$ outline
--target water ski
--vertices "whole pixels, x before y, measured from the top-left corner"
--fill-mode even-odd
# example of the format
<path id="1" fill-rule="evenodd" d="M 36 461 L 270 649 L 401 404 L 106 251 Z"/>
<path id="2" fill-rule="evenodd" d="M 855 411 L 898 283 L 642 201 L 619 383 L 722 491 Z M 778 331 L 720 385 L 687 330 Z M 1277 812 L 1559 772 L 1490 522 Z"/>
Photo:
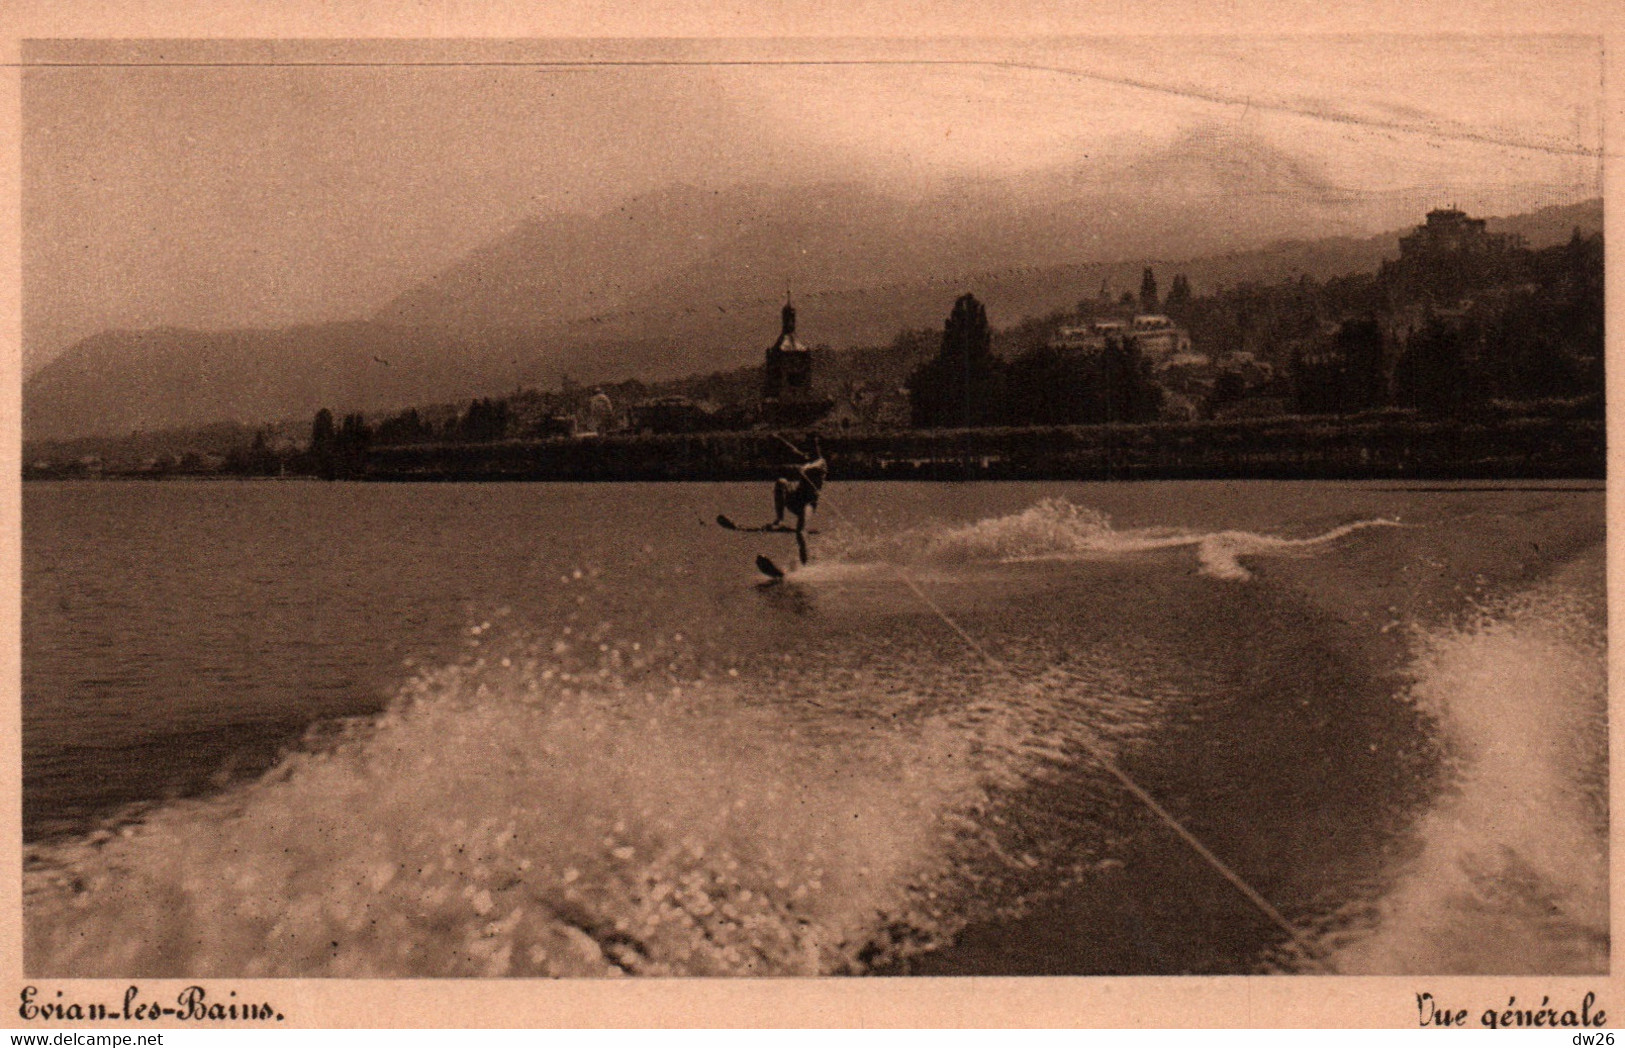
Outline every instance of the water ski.
<path id="1" fill-rule="evenodd" d="M 758 555 L 755 562 L 758 570 L 770 580 L 775 581 L 783 580 L 786 574 L 774 562 L 764 555 Z"/>
<path id="2" fill-rule="evenodd" d="M 772 532 L 777 533 L 781 532 L 786 533 L 793 532 L 795 528 L 781 524 L 772 524 L 760 526 L 754 526 L 740 525 L 724 514 L 718 514 L 716 518 L 717 524 L 725 529 L 739 532 L 758 533 Z M 806 534 L 817 534 L 816 529 L 809 529 Z"/>

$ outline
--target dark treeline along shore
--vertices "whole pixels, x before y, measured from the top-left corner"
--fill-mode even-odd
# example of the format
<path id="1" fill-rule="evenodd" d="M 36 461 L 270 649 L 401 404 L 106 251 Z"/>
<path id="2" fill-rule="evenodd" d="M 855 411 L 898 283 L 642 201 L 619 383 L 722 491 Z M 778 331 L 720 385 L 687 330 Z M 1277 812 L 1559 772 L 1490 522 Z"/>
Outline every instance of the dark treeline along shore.
<path id="1" fill-rule="evenodd" d="M 305 437 L 300 422 L 255 430 L 229 425 L 156 439 L 60 442 L 25 449 L 25 477 L 307 476 L 365 480 L 742 480 L 772 476 L 786 461 L 780 435 L 820 434 L 834 474 L 844 479 L 1465 478 L 1603 478 L 1603 240 L 1576 227 L 1567 241 L 1536 249 L 1455 209 L 1440 209 L 1400 241 L 1400 254 L 1374 273 L 1237 286 L 1198 296 L 1180 273 L 1164 295 L 1147 267 L 1138 294 L 1101 289 L 1072 308 L 996 330 L 984 304 L 968 293 L 955 300 L 940 332 L 902 331 L 890 346 L 835 351 L 802 343 L 789 301 L 764 365 L 654 385 L 634 381 L 586 387 L 564 379 L 561 388 L 378 414 L 318 412 Z"/>

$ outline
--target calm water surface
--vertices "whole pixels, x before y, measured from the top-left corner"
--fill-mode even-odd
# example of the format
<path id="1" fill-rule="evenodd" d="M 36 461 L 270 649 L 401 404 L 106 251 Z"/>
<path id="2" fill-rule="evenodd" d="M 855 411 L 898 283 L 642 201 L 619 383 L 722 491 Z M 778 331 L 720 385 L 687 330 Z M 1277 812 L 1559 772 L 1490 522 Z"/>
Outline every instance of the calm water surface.
<path id="1" fill-rule="evenodd" d="M 789 536 L 725 533 L 713 517 L 766 518 L 771 494 L 761 485 L 372 485 L 271 483 L 27 484 L 24 494 L 24 802 L 29 973 L 43 975 L 394 975 L 938 973 L 1606 971 L 1608 955 L 1603 492 L 1554 486 L 1501 489 L 1278 483 L 832 485 L 809 566 L 766 588 L 751 565 L 758 552 L 792 563 Z M 1287 917 L 1292 935 L 1245 899 L 1101 767 L 1105 754 Z"/>

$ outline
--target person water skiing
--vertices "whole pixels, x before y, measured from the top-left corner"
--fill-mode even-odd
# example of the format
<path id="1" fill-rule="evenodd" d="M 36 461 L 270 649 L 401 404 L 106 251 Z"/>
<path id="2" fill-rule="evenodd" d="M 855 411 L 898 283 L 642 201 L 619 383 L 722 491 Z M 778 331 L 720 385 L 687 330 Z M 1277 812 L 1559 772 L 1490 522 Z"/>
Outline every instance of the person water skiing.
<path id="1" fill-rule="evenodd" d="M 808 514 L 817 507 L 819 496 L 827 475 L 827 464 L 821 453 L 816 434 L 811 437 L 812 455 L 808 455 L 784 438 L 775 434 L 802 462 L 785 470 L 775 483 L 774 492 L 775 519 L 768 527 L 782 527 L 786 511 L 795 514 L 795 534 L 801 563 L 806 564 L 809 558 L 805 534 Z"/>

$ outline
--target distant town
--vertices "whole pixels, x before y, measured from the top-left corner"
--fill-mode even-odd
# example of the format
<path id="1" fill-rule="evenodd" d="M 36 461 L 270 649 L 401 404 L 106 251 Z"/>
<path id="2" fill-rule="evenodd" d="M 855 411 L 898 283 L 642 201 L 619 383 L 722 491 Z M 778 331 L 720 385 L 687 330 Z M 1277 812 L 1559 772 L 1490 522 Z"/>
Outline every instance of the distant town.
<path id="1" fill-rule="evenodd" d="M 1566 243 L 1533 250 L 1515 234 L 1487 232 L 1485 221 L 1448 206 L 1431 211 L 1376 272 L 1227 287 L 1197 295 L 1184 273 L 1145 268 L 1138 288 L 1083 288 L 1073 308 L 996 326 L 997 305 L 966 293 L 944 301 L 940 330 L 901 330 L 888 345 L 832 351 L 801 323 L 791 288 L 776 318 L 765 317 L 761 365 L 666 382 L 575 383 L 383 413 L 320 410 L 314 418 L 254 427 L 231 424 L 114 439 L 37 442 L 25 447 L 24 478 L 319 477 L 329 479 L 741 479 L 770 474 L 782 453 L 773 432 L 819 433 L 842 476 L 885 478 L 1247 476 L 1603 476 L 1603 236 L 1576 230 Z"/>

